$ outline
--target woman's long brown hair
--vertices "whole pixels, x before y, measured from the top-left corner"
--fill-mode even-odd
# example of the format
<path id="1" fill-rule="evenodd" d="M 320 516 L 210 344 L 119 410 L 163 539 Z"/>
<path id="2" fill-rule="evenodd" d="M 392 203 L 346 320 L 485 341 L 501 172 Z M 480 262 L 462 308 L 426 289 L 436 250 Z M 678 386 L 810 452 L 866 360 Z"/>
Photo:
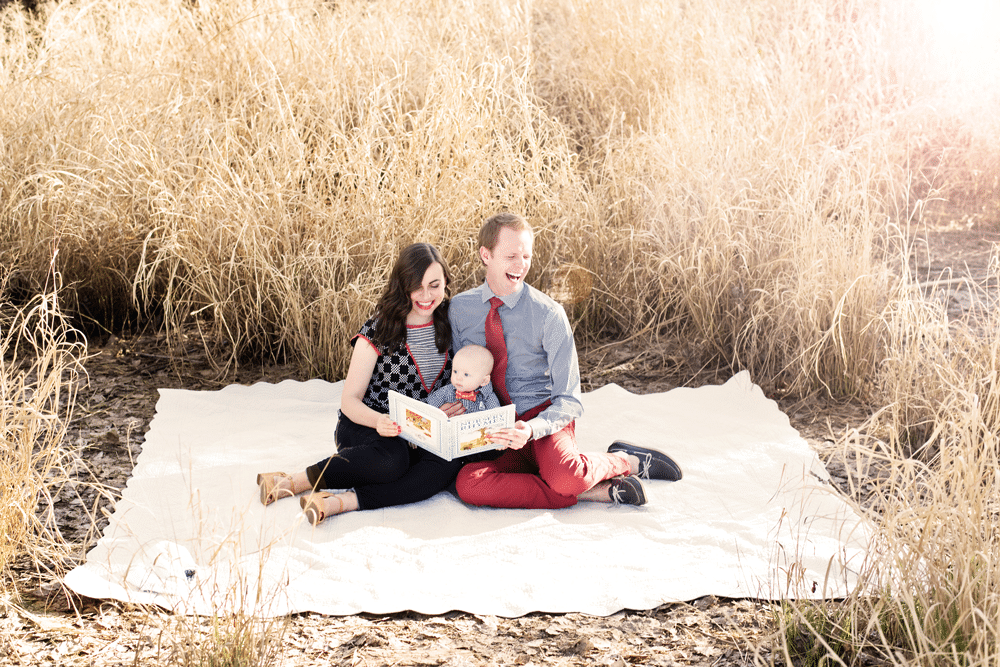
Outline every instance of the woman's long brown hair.
<path id="1" fill-rule="evenodd" d="M 432 315 L 435 332 L 435 342 L 439 352 L 443 353 L 451 346 L 451 332 L 448 317 L 448 292 L 451 282 L 447 265 L 436 248 L 428 243 L 416 243 L 402 249 L 394 265 L 386 289 L 376 306 L 373 341 L 377 346 L 394 351 L 404 346 L 406 342 L 406 317 L 412 308 L 411 294 L 421 287 L 427 268 L 435 262 L 441 265 L 445 281 L 445 298 Z"/>

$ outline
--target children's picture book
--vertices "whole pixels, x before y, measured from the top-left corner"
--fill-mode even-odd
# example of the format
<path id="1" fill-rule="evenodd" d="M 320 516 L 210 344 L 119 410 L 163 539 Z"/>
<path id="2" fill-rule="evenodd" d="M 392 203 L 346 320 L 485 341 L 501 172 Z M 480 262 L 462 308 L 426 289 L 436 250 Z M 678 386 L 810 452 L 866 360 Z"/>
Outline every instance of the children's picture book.
<path id="1" fill-rule="evenodd" d="M 429 451 L 446 460 L 497 449 L 498 445 L 490 441 L 487 436 L 495 430 L 512 427 L 515 422 L 515 410 L 513 405 L 461 415 L 450 418 L 441 410 L 431 405 L 390 390 L 389 395 L 390 416 L 401 428 L 401 437 L 408 441 Z"/>

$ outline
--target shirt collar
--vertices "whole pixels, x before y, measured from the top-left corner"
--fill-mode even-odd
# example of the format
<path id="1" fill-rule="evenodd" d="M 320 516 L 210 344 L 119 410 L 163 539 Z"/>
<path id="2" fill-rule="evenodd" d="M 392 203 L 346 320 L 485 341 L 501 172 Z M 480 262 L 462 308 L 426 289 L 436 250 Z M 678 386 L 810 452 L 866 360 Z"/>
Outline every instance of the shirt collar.
<path id="1" fill-rule="evenodd" d="M 504 296 L 497 296 L 492 290 L 487 281 L 483 282 L 482 297 L 483 303 L 487 303 L 491 298 L 495 297 L 500 298 L 504 305 L 510 308 L 514 308 L 518 303 L 522 295 L 528 286 L 522 281 L 518 289 L 510 295 Z"/>

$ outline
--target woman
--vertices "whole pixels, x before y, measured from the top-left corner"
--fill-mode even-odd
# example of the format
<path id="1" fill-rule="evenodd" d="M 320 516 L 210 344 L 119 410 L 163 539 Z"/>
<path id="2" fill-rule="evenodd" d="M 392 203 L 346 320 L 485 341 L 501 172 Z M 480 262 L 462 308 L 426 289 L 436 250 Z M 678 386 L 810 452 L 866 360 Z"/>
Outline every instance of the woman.
<path id="1" fill-rule="evenodd" d="M 405 247 L 396 261 L 387 286 L 372 316 L 351 340 L 354 348 L 343 390 L 340 416 L 336 431 L 337 454 L 292 475 L 280 472 L 257 475 L 262 504 L 312 491 L 299 502 L 313 526 L 328 517 L 345 512 L 418 502 L 430 497 L 447 487 L 454 479 L 464 461 L 448 462 L 423 449 L 413 448 L 399 436 L 401 427 L 388 416 L 388 393 L 390 389 L 422 401 L 450 375 L 451 355 L 451 335 L 447 312 L 447 288 L 450 280 L 446 265 L 435 247 L 424 242 Z M 323 489 L 352 489 L 336 494 L 316 490 Z"/>

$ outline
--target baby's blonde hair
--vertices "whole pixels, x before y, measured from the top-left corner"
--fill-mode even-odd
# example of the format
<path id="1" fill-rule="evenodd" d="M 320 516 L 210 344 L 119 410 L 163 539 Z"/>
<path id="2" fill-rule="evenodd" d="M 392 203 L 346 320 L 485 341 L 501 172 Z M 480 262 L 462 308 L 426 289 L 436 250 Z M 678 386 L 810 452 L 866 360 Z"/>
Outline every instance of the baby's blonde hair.
<path id="1" fill-rule="evenodd" d="M 456 353 L 455 360 L 457 361 L 460 355 L 464 357 L 470 357 L 470 360 L 478 366 L 482 366 L 486 375 L 490 374 L 494 365 L 494 359 L 492 353 L 485 347 L 478 345 L 470 344 L 463 347 Z"/>

